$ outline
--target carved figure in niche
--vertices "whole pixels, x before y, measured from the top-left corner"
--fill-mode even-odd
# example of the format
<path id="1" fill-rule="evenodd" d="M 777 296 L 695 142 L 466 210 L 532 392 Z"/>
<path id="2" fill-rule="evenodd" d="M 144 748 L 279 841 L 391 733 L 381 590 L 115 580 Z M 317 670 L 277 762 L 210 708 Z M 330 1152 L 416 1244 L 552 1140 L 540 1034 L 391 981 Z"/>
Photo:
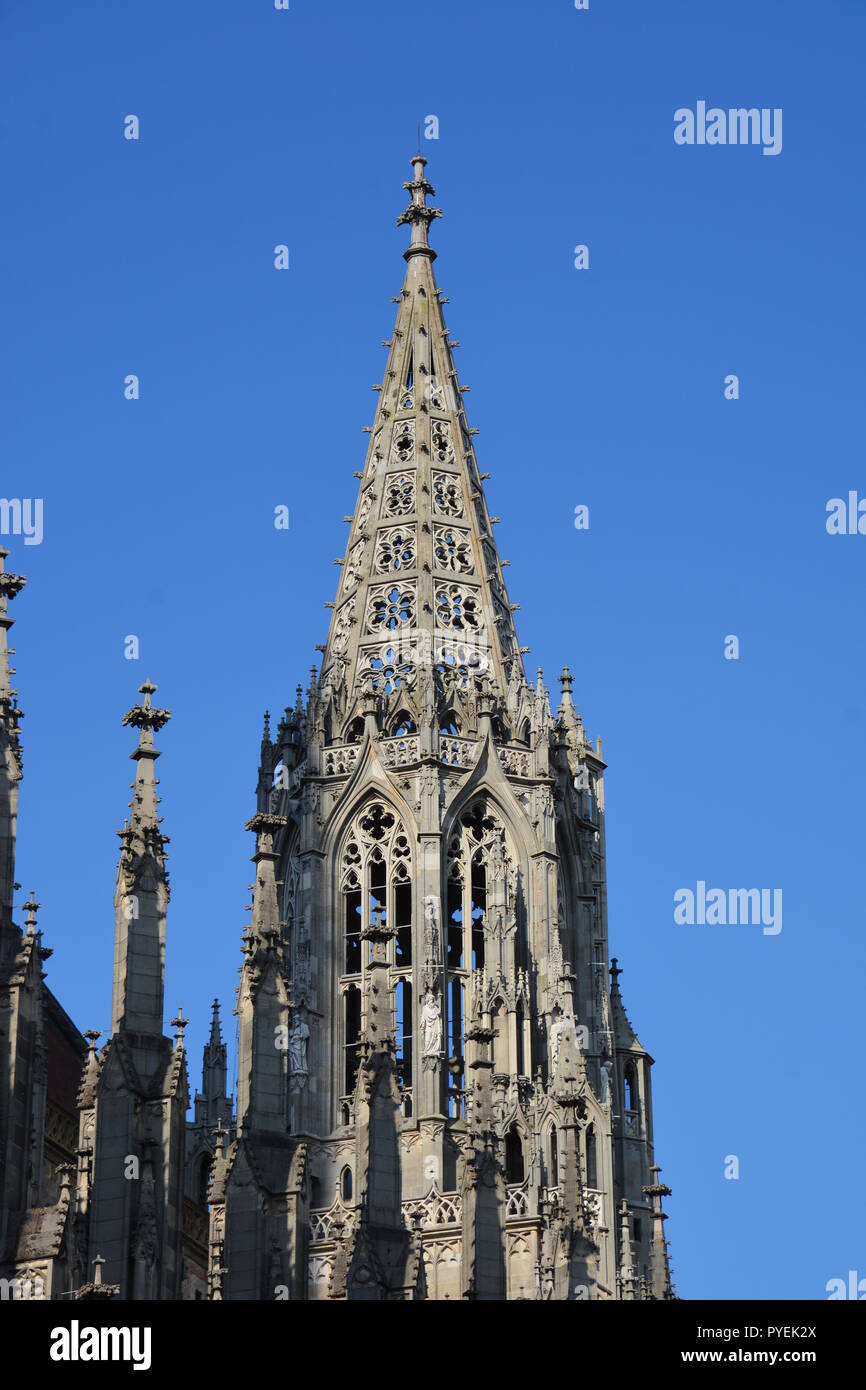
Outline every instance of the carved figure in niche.
<path id="1" fill-rule="evenodd" d="M 602 1063 L 600 1071 L 601 1079 L 601 1103 L 612 1103 L 613 1089 L 612 1075 L 613 1067 L 611 1060 L 607 1059 Z"/>
<path id="2" fill-rule="evenodd" d="M 425 953 L 428 961 L 434 962 L 438 959 L 439 941 L 439 898 L 434 895 L 425 895 L 424 900 L 424 929 Z"/>
<path id="3" fill-rule="evenodd" d="M 308 1075 L 308 1042 L 310 1035 L 310 1030 L 306 1022 L 303 1010 L 299 1010 L 289 1036 L 289 1049 L 291 1070 L 294 1075 Z"/>
<path id="4" fill-rule="evenodd" d="M 437 1057 L 441 1055 L 442 1045 L 442 1025 L 441 1014 L 438 1001 L 432 989 L 428 989 L 425 995 L 420 1017 L 420 1023 L 423 1039 L 423 1057 Z"/>
<path id="5" fill-rule="evenodd" d="M 552 1071 L 555 1072 L 558 1062 L 562 1041 L 567 1029 L 569 1020 L 557 1007 L 550 1030 L 550 1036 L 552 1063 Z"/>

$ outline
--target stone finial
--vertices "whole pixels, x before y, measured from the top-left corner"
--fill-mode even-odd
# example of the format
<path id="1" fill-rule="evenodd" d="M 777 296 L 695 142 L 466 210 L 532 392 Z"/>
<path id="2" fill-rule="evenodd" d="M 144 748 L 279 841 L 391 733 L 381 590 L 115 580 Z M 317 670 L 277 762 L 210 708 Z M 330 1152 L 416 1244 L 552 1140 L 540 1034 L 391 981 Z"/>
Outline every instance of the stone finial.
<path id="1" fill-rule="evenodd" d="M 175 1042 L 178 1047 L 183 1046 L 185 1027 L 189 1024 L 189 1019 L 184 1017 L 182 1011 L 182 1007 L 179 1005 L 177 1016 L 171 1021 L 171 1025 L 175 1028 Z"/>
<path id="2" fill-rule="evenodd" d="M 140 746 L 152 746 L 152 731 L 161 729 L 171 718 L 171 710 L 152 708 L 151 697 L 159 687 L 148 679 L 139 688 L 139 693 L 144 695 L 144 704 L 133 706 L 122 718 L 122 726 L 131 725 L 140 729 Z"/>
<path id="3" fill-rule="evenodd" d="M 33 891 L 31 890 L 29 899 L 23 905 L 26 914 L 25 923 L 28 934 L 35 934 L 37 927 L 37 913 L 41 905 L 35 898 Z"/>
<path id="4" fill-rule="evenodd" d="M 429 245 L 428 238 L 429 224 L 442 214 L 440 209 L 428 207 L 426 201 L 427 195 L 435 196 L 435 190 L 423 174 L 427 161 L 419 152 L 411 160 L 414 176 L 411 181 L 404 182 L 403 186 L 411 195 L 410 206 L 397 218 L 397 225 L 409 224 L 411 228 L 411 239 L 409 248 L 404 252 L 404 257 L 408 260 L 415 255 L 425 255 L 431 260 L 435 259 L 436 254 Z"/>

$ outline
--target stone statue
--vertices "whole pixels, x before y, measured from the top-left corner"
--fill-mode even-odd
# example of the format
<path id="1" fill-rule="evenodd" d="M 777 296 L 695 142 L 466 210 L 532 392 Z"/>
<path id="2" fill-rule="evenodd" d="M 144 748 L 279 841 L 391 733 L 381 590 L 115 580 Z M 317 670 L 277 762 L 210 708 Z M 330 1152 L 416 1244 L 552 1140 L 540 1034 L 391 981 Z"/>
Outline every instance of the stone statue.
<path id="1" fill-rule="evenodd" d="M 611 1061 L 608 1059 L 601 1064 L 601 1103 L 610 1103 L 612 1100 L 613 1089 L 612 1074 L 613 1067 Z"/>
<path id="2" fill-rule="evenodd" d="M 435 995 L 432 989 L 428 989 L 425 995 L 420 1017 L 420 1023 L 423 1039 L 423 1057 L 437 1057 L 441 1054 L 442 1046 L 442 1023 L 439 1005 Z"/>
<path id="3" fill-rule="evenodd" d="M 550 1037 L 552 1056 L 552 1071 L 555 1072 L 557 1066 L 562 1040 L 568 1025 L 568 1021 L 564 1015 L 558 1012 L 550 1029 Z"/>
<path id="4" fill-rule="evenodd" d="M 303 1013 L 299 1011 L 289 1036 L 289 1048 L 291 1068 L 292 1073 L 296 1075 L 308 1075 L 308 1040 L 310 1036 L 310 1030 L 305 1020 Z"/>

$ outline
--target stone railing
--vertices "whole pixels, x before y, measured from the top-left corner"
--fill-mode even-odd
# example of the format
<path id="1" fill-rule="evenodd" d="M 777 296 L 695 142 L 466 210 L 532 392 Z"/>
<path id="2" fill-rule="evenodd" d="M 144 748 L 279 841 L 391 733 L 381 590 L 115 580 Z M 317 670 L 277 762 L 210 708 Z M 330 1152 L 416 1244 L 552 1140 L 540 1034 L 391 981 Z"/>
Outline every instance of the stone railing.
<path id="1" fill-rule="evenodd" d="M 526 1181 L 521 1185 L 509 1186 L 507 1190 L 506 1211 L 506 1220 L 524 1217 L 529 1214 L 529 1206 Z"/>
<path id="2" fill-rule="evenodd" d="M 496 750 L 500 763 L 507 775 L 530 779 L 533 775 L 533 756 L 531 751 L 517 747 L 496 745 Z"/>
<path id="3" fill-rule="evenodd" d="M 476 745 L 475 741 L 447 734 L 440 734 L 440 760 L 450 767 L 470 768 L 473 764 Z"/>
<path id="4" fill-rule="evenodd" d="M 328 1209 L 315 1209 L 310 1211 L 310 1243 L 315 1244 L 334 1239 L 336 1225 L 342 1223 L 344 1230 L 349 1230 L 356 1218 L 355 1211 L 338 1200 Z"/>
<path id="5" fill-rule="evenodd" d="M 387 767 L 392 768 L 413 765 L 419 761 L 419 740 L 417 735 L 406 735 L 380 739 L 380 745 L 383 759 Z"/>
<path id="6" fill-rule="evenodd" d="M 416 1218 L 420 1217 L 422 1230 L 460 1225 L 462 1213 L 461 1198 L 458 1193 L 443 1194 L 434 1189 L 426 1197 L 406 1200 L 402 1204 L 403 1223 L 411 1230 Z M 337 1225 L 342 1223 L 345 1232 L 350 1230 L 356 1219 L 356 1211 L 338 1200 L 330 1208 L 311 1210 L 310 1215 L 310 1243 L 315 1246 L 335 1239 Z"/>
<path id="7" fill-rule="evenodd" d="M 345 776 L 353 772 L 357 762 L 359 750 L 359 745 L 344 745 L 324 749 L 324 776 Z"/>
<path id="8" fill-rule="evenodd" d="M 457 1194 L 442 1194 L 434 1190 L 426 1198 L 404 1201 L 402 1205 L 404 1222 L 411 1229 L 415 1218 L 420 1216 L 422 1229 L 428 1229 L 459 1224 L 462 1216 L 461 1197 Z"/>

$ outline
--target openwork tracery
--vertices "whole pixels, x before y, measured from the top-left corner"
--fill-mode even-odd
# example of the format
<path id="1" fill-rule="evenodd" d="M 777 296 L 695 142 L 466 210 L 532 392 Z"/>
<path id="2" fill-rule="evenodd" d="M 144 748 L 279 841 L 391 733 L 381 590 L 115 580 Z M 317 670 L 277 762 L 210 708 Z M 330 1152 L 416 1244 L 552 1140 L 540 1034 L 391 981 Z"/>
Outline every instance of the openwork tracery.
<path id="1" fill-rule="evenodd" d="M 363 979 L 366 963 L 362 933 L 372 926 L 387 926 L 396 932 L 389 946 L 393 971 L 397 1020 L 397 1066 L 406 1087 L 411 1087 L 412 1002 L 411 997 L 412 931 L 412 853 L 406 830 L 395 811 L 381 800 L 366 802 L 354 818 L 344 837 L 340 857 L 340 893 L 342 901 L 343 949 L 341 990 L 343 1011 L 343 1095 L 351 1095 L 355 1085 L 360 1056 Z"/>

